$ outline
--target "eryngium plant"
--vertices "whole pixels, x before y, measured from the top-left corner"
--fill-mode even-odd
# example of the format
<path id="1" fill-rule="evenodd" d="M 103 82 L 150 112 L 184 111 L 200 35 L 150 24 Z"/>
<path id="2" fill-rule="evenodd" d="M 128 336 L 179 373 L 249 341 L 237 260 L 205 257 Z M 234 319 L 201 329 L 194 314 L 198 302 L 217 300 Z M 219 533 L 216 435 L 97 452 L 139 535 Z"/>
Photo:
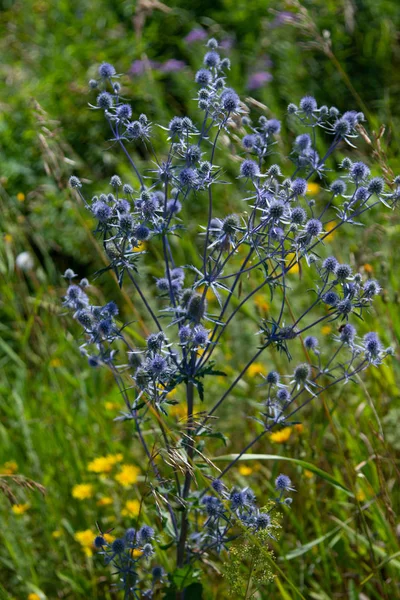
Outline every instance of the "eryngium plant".
<path id="1" fill-rule="evenodd" d="M 99 90 L 92 108 L 104 114 L 114 146 L 121 149 L 132 170 L 132 181 L 123 182 L 118 175 L 111 176 L 110 189 L 88 199 L 77 176 L 70 177 L 70 184 L 97 222 L 96 234 L 101 238 L 109 265 L 121 285 L 129 283 L 148 314 L 153 330 L 140 348 L 133 343 L 112 300 L 102 307 L 91 303 L 87 280 L 74 284 L 75 273 L 68 269 L 64 276 L 70 281 L 64 302 L 83 329 L 85 341 L 80 348 L 92 367 L 108 367 L 114 376 L 127 408 L 120 418 L 132 422 L 155 479 L 149 486 L 155 502 L 145 508 L 146 520 L 153 509 L 157 514 L 151 524 L 129 529 L 123 537 L 109 544 L 101 533 L 94 542 L 118 574 L 118 584 L 127 597 L 150 597 L 164 584 L 180 593 L 191 581 L 192 565 L 209 561 L 211 554 L 226 551 L 234 539 L 232 564 L 256 553 L 260 569 L 259 552 L 268 553 L 267 539 L 276 537 L 278 505 L 291 503 L 292 482 L 286 474 L 275 479 L 276 496 L 259 507 L 252 489 L 229 489 L 227 474 L 236 462 L 267 433 L 297 419 L 302 408 L 335 385 L 348 383 L 371 365 L 378 366 L 388 353 L 374 331 L 360 337 L 351 321 L 362 318 L 381 288 L 378 282 L 361 276 L 332 256 L 325 256 L 324 240 L 334 229 L 359 226 L 364 213 L 379 205 L 393 208 L 400 195 L 400 177 L 388 186 L 381 177 L 371 177 L 368 165 L 345 158 L 340 165 L 340 177 L 334 178 L 325 163 L 339 145 L 353 147 L 363 115 L 352 110 L 341 115 L 335 107 L 319 106 L 314 98 L 306 97 L 288 107 L 288 114 L 306 130 L 296 137 L 290 158 L 295 170 L 284 176 L 276 161 L 276 137 L 280 131 L 280 121 L 261 116 L 254 125 L 235 91 L 225 84 L 230 60 L 221 57 L 213 38 L 196 77 L 199 117 L 175 116 L 166 128 L 167 146 L 163 155 L 158 157 L 152 145 L 154 127 L 144 113 L 134 119 L 132 108 L 122 96 L 114 66 L 101 64 L 98 79 L 90 81 L 90 88 Z M 217 435 L 214 416 L 253 363 L 267 348 L 283 353 L 290 362 L 292 350 L 302 343 L 308 360 L 289 368 L 287 373 L 269 372 L 265 379 L 258 419 L 258 434 L 221 473 L 206 456 L 208 437 Z M 207 381 L 222 372 L 212 359 L 223 335 L 229 339 L 230 325 L 244 305 L 261 292 L 271 298 L 269 317 L 261 320 L 256 332 L 254 354 L 216 402 L 207 393 Z M 224 214 L 224 207 L 213 202 L 215 188 L 226 183 L 218 162 L 219 138 L 230 136 L 233 129 L 236 141 L 241 132 L 240 164 L 234 186 L 243 196 L 243 210 L 237 214 Z M 288 272 L 296 265 L 307 264 L 313 277 L 312 298 L 300 316 L 290 318 Z M 179 436 L 165 425 L 172 403 L 169 393 L 181 385 L 185 390 L 187 419 Z M 177 264 L 174 256 L 179 240 L 195 227 L 199 251 L 195 264 Z M 169 574 L 156 564 L 151 572 L 149 562 L 157 549 L 156 525 L 163 533 L 163 551 L 176 552 L 176 570 Z M 325 352 L 311 330 L 317 325 L 336 322 L 335 351 Z M 156 281 L 144 280 L 145 248 L 153 246 L 163 258 Z M 149 167 L 141 173 L 127 147 L 141 143 L 152 157 Z M 326 189 L 324 206 L 305 197 L 309 182 L 314 180 L 321 181 Z M 199 201 L 205 195 L 207 208 L 201 225 L 191 222 L 189 204 Z M 321 157 L 315 148 L 318 131 L 332 138 L 327 152 Z M 207 301 L 211 294 L 220 308 L 212 315 Z M 260 584 L 270 576 L 268 569 L 255 580 Z M 237 586 L 237 568 L 227 577 Z M 206 412 L 195 414 L 203 401 Z M 155 461 L 161 451 L 164 461 Z"/>

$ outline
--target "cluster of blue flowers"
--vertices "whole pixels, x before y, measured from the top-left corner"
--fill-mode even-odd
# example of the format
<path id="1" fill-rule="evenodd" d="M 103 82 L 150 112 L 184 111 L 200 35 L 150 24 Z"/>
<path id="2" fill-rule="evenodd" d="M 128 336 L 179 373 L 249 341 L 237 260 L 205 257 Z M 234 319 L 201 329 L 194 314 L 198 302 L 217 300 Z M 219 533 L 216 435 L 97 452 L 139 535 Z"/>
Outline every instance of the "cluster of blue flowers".
<path id="1" fill-rule="evenodd" d="M 154 529 L 148 525 L 144 525 L 138 530 L 130 528 L 126 531 L 123 537 L 114 539 L 111 543 L 107 541 L 107 536 L 100 532 L 94 540 L 94 545 L 104 557 L 105 564 L 111 564 L 118 577 L 117 589 L 124 591 L 124 597 L 145 598 L 152 598 L 156 587 L 163 583 L 164 571 L 162 567 L 157 565 L 150 568 L 150 562 L 154 554 L 153 544 L 155 539 Z M 150 587 L 143 589 L 143 573 L 147 575 L 146 584 L 150 583 Z"/>
<path id="2" fill-rule="evenodd" d="M 272 508 L 267 511 L 260 510 L 256 502 L 256 497 L 250 486 L 240 490 L 234 489 L 229 492 L 226 487 L 219 478 L 212 481 L 211 488 L 216 495 L 203 495 L 201 499 L 201 510 L 206 512 L 207 518 L 198 531 L 193 533 L 190 540 L 194 547 L 189 546 L 189 550 L 194 557 L 200 553 L 214 551 L 219 554 L 222 550 L 228 550 L 229 542 L 238 537 L 238 523 L 246 530 L 250 532 L 265 531 L 270 538 L 275 539 L 274 532 L 275 527 L 271 514 L 276 505 L 281 503 L 287 506 L 291 505 L 293 499 L 285 494 L 295 491 L 288 476 L 281 474 L 275 479 L 275 488 L 279 495 L 274 501 Z"/>
<path id="3" fill-rule="evenodd" d="M 307 96 L 288 107 L 288 116 L 306 130 L 296 137 L 290 157 L 294 171 L 286 176 L 270 158 L 276 154 L 276 139 L 282 126 L 277 119 L 261 116 L 255 125 L 236 92 L 226 85 L 230 62 L 220 56 L 216 39 L 209 40 L 203 67 L 196 73 L 197 101 L 201 116 L 199 123 L 186 116 L 175 116 L 164 129 L 168 148 L 163 157 L 157 157 L 151 142 L 155 129 L 145 114 L 135 117 L 131 107 L 122 96 L 115 67 L 105 63 L 99 67 L 99 80 L 90 80 L 90 87 L 99 94 L 91 109 L 103 111 L 114 142 L 131 166 L 134 180 L 123 182 L 117 174 L 111 177 L 109 189 L 87 200 L 80 180 L 72 175 L 70 185 L 96 220 L 96 232 L 101 239 L 110 265 L 121 286 L 128 279 L 146 310 L 153 329 L 142 348 L 135 347 L 118 321 L 118 310 L 113 301 L 103 306 L 92 306 L 87 293 L 88 281 L 72 284 L 75 274 L 69 269 L 64 276 L 70 281 L 64 301 L 84 330 L 85 342 L 80 346 L 92 366 L 106 365 L 112 371 L 129 410 L 121 418 L 134 420 L 137 434 L 157 480 L 167 489 L 164 496 L 179 568 L 190 563 L 204 551 L 226 549 L 233 527 L 239 522 L 249 530 L 269 529 L 271 522 L 269 514 L 258 509 L 251 489 L 228 492 L 221 479 L 263 435 L 293 418 L 303 407 L 332 385 L 349 382 L 370 365 L 377 366 L 391 352 L 372 331 L 360 338 L 350 319 L 361 316 L 381 290 L 378 281 L 367 279 L 332 256 L 322 258 L 325 238 L 340 227 L 358 225 L 364 213 L 381 204 L 392 209 L 400 199 L 400 176 L 388 185 L 379 177 L 372 177 L 368 165 L 345 158 L 340 165 L 340 176 L 333 179 L 325 164 L 339 145 L 353 147 L 363 115 L 355 111 L 340 112 L 334 107 L 319 106 L 314 98 Z M 234 389 L 254 361 L 269 347 L 283 351 L 290 360 L 294 341 L 301 336 L 310 359 L 283 375 L 273 370 L 265 378 L 267 396 L 260 410 L 261 431 L 210 485 L 216 494 L 200 493 L 201 501 L 190 490 L 195 477 L 193 459 L 201 437 L 213 430 L 208 421 Z M 281 293 L 277 311 L 259 322 L 257 351 L 200 423 L 194 422 L 195 390 L 205 400 L 205 377 L 220 374 L 211 357 L 242 307 L 262 291 L 273 295 L 278 288 Z M 214 214 L 224 210 L 213 201 L 214 187 L 223 183 L 221 166 L 215 161 L 221 131 L 229 135 L 233 124 L 241 136 L 242 160 L 236 174 L 237 188 L 242 190 L 244 210 L 237 214 Z M 207 214 L 198 236 L 202 249 L 196 264 L 176 264 L 172 238 L 185 233 L 190 199 L 202 193 L 207 201 Z M 312 272 L 314 299 L 293 324 L 285 323 L 285 306 L 291 291 L 286 279 L 292 267 L 306 263 Z M 113 544 L 99 543 L 108 562 L 114 562 L 122 579 L 139 585 L 132 548 L 144 536 L 134 533 L 133 539 L 116 540 Z M 170 404 L 168 393 L 179 385 L 185 386 L 187 403 L 187 429 L 179 442 L 162 425 Z M 147 427 L 150 404 L 159 415 L 153 430 L 160 428 L 169 460 L 164 475 L 154 461 L 141 428 Z M 143 289 L 142 264 L 145 259 L 144 243 L 157 245 L 164 259 L 160 274 Z M 309 330 L 321 323 L 337 322 L 336 349 L 326 360 L 318 340 Z M 141 144 L 154 155 L 153 167 L 143 175 L 128 149 L 130 143 Z M 282 496 L 293 489 L 287 475 L 277 477 L 278 502 L 289 506 L 291 498 Z M 322 204 L 306 194 L 312 180 L 323 182 L 326 201 Z M 316 150 L 318 131 L 332 137 L 328 149 L 322 158 Z M 244 291 L 232 308 L 232 299 L 250 275 L 257 274 L 253 287 Z M 206 513 L 205 527 L 198 529 L 190 518 L 200 510 Z M 219 306 L 217 314 L 210 314 L 207 295 L 213 294 Z M 147 558 L 153 551 L 148 540 L 141 549 Z M 171 495 L 179 500 L 179 515 L 171 503 Z M 184 456 L 183 464 L 176 464 L 176 456 Z M 154 308 L 154 295 L 159 297 L 158 310 Z M 204 436 L 200 441 L 204 452 Z"/>

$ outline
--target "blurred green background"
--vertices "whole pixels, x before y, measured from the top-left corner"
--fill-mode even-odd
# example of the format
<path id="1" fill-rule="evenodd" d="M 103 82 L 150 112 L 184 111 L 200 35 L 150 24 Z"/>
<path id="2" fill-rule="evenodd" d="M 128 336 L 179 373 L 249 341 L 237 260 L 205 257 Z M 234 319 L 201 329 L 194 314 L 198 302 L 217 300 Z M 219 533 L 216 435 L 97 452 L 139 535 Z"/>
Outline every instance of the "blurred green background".
<path id="1" fill-rule="evenodd" d="M 399 174 L 400 88 L 400 9 L 396 0 L 275 1 L 241 0 L 178 2 L 27 0 L 1 3 L 0 193 L 2 233 L 0 240 L 0 370 L 0 484 L 5 494 L 0 500 L 0 599 L 111 598 L 110 573 L 93 554 L 91 542 L 96 520 L 106 527 L 128 527 L 135 516 L 145 474 L 140 472 L 141 457 L 127 425 L 113 422 L 123 404 L 107 372 L 89 370 L 80 356 L 74 336 L 77 330 L 60 307 L 66 266 L 89 278 L 105 259 L 92 234 L 93 223 L 66 186 L 72 172 L 82 178 L 90 190 L 101 190 L 115 172 L 128 179 L 128 170 L 108 141 L 104 121 L 86 105 L 93 99 L 86 85 L 104 59 L 115 65 L 135 114 L 145 112 L 153 122 L 165 123 L 175 114 L 190 114 L 195 107 L 193 77 L 203 55 L 204 37 L 216 36 L 232 62 L 231 83 L 255 112 L 283 119 L 280 151 L 288 153 L 296 131 L 287 123 L 286 106 L 309 93 L 320 103 L 365 112 L 371 143 L 362 141 L 352 155 L 372 165 L 374 175 Z M 288 580 L 280 575 L 257 598 L 295 598 L 290 582 L 307 598 L 390 599 L 400 597 L 399 507 L 399 376 L 397 341 L 400 329 L 398 284 L 400 272 L 397 250 L 400 230 L 398 214 L 382 208 L 367 217 L 366 227 L 350 235 L 345 231 L 331 237 L 331 251 L 382 283 L 383 292 L 369 315 L 369 327 L 379 332 L 386 344 L 396 347 L 396 356 L 379 369 L 371 369 L 359 383 L 325 396 L 303 415 L 302 427 L 294 428 L 276 440 L 266 440 L 256 451 L 304 460 L 324 470 L 347 488 L 347 494 L 302 465 L 286 463 L 297 490 L 292 509 L 285 515 L 283 535 L 275 548 L 278 563 Z M 235 411 L 226 410 L 221 420 L 224 433 L 236 431 L 226 450 L 215 444 L 214 453 L 235 452 L 242 448 L 236 441 L 253 435 L 245 418 L 261 395 L 258 374 L 280 365 L 281 358 L 266 354 L 235 391 Z M 243 342 L 254 344 L 257 319 L 269 312 L 269 298 L 260 297 L 248 318 L 248 329 L 236 327 L 218 355 L 230 377 L 244 365 Z M 271 493 L 273 477 L 284 468 L 278 461 L 247 461 L 232 474 L 232 483 L 252 485 L 260 498 Z M 99 299 L 115 299 L 128 319 L 142 310 L 130 288 L 123 295 L 111 277 L 102 278 Z M 214 571 L 205 581 L 204 598 L 228 598 L 224 579 Z M 21 486 L 20 474 L 46 487 L 46 494 Z M 182 245 L 182 262 L 188 261 L 196 250 L 188 236 Z M 221 195 L 216 212 L 235 207 L 236 199 Z M 226 153 L 224 168 L 234 177 L 237 157 Z M 135 159 L 143 166 L 150 157 L 137 148 Z M 293 272 L 293 285 L 306 289 L 307 273 L 302 284 Z M 211 394 L 221 393 L 223 381 L 214 382 Z M 156 265 L 149 268 L 149 275 L 159 275 Z M 378 142 L 375 136 L 384 124 L 385 130 Z M 168 569 L 168 557 L 156 557 Z M 320 331 L 329 346 L 329 331 Z M 201 203 L 193 214 L 203 217 Z"/>

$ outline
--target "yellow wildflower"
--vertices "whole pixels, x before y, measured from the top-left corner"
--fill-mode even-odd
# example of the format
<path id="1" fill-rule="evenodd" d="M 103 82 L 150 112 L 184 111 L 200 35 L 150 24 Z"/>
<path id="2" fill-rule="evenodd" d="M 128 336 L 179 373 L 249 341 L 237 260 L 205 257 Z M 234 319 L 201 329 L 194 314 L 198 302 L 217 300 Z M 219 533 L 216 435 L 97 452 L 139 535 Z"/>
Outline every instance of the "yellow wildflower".
<path id="1" fill-rule="evenodd" d="M 12 506 L 12 510 L 15 515 L 19 516 L 24 514 L 30 507 L 31 506 L 27 503 L 23 503 L 25 504 L 15 504 Z"/>
<path id="2" fill-rule="evenodd" d="M 321 189 L 319 184 L 315 182 L 309 182 L 307 186 L 307 194 L 315 195 L 319 193 L 320 189 Z"/>
<path id="3" fill-rule="evenodd" d="M 38 594 L 34 593 L 30 593 L 28 596 L 27 600 L 41 600 L 40 596 Z"/>
<path id="4" fill-rule="evenodd" d="M 295 425 L 294 424 L 294 428 L 298 433 L 302 433 L 304 431 L 304 427 L 303 424 L 299 423 Z"/>
<path id="5" fill-rule="evenodd" d="M 299 272 L 299 266 L 298 262 L 293 262 L 298 260 L 297 259 L 297 255 L 294 253 L 290 253 L 288 254 L 287 255 L 287 263 L 286 267 L 294 263 L 292 267 L 290 268 L 288 272 L 291 273 L 295 274 Z"/>
<path id="6" fill-rule="evenodd" d="M 13 240 L 13 238 L 11 234 L 5 234 L 4 237 L 4 241 L 7 243 L 11 243 Z"/>
<path id="7" fill-rule="evenodd" d="M 14 461 L 8 461 L 4 463 L 4 464 L 0 469 L 0 473 L 2 474 L 11 475 L 17 472 L 18 468 L 18 464 Z"/>
<path id="8" fill-rule="evenodd" d="M 367 263 L 363 265 L 364 270 L 368 273 L 372 273 L 374 271 L 373 266 Z"/>
<path id="9" fill-rule="evenodd" d="M 313 476 L 313 473 L 311 471 L 307 470 L 305 470 L 304 473 L 305 477 L 309 478 L 310 480 Z"/>
<path id="10" fill-rule="evenodd" d="M 363 502 L 366 498 L 366 496 L 365 492 L 361 489 L 356 492 L 356 498 L 359 502 Z"/>
<path id="11" fill-rule="evenodd" d="M 103 534 L 103 538 L 109 543 L 112 543 L 113 540 L 114 542 L 115 536 L 111 535 L 111 534 L 106 532 L 106 533 Z"/>
<path id="12" fill-rule="evenodd" d="M 258 374 L 266 374 L 266 367 L 261 363 L 254 362 L 249 368 L 248 367 L 247 373 L 249 377 L 253 377 Z"/>
<path id="13" fill-rule="evenodd" d="M 60 530 L 54 530 L 52 533 L 52 537 L 55 539 L 59 539 L 61 537 L 62 533 L 62 531 Z"/>
<path id="14" fill-rule="evenodd" d="M 326 325 L 321 328 L 321 333 L 324 335 L 329 335 L 332 331 L 332 327 L 328 325 Z"/>
<path id="15" fill-rule="evenodd" d="M 245 465 L 241 465 L 240 467 L 239 465 L 239 472 L 242 476 L 246 476 L 250 475 L 253 471 L 254 470 L 250 467 Z"/>
<path id="16" fill-rule="evenodd" d="M 257 307 L 261 310 L 268 312 L 268 311 L 270 307 L 269 303 L 265 300 L 265 296 L 262 294 L 258 294 L 254 296 L 254 301 Z"/>
<path id="17" fill-rule="evenodd" d="M 136 466 L 127 464 L 121 466 L 121 471 L 115 476 L 115 480 L 123 486 L 127 487 L 137 482 L 140 471 Z"/>
<path id="18" fill-rule="evenodd" d="M 134 550 L 133 548 L 132 554 L 133 558 L 137 558 L 143 555 L 143 551 L 137 548 L 135 548 Z"/>
<path id="19" fill-rule="evenodd" d="M 179 418 L 184 418 L 186 415 L 187 410 L 185 404 L 182 402 L 172 406 L 169 410 L 169 414 L 172 416 Z"/>
<path id="20" fill-rule="evenodd" d="M 50 365 L 51 367 L 55 367 L 56 368 L 61 366 L 62 364 L 62 362 L 60 358 L 56 357 L 52 359 L 51 358 Z"/>
<path id="21" fill-rule="evenodd" d="M 123 459 L 123 455 L 121 453 L 114 455 L 108 455 L 103 457 L 99 457 L 95 459 L 88 464 L 88 471 L 99 473 L 109 473 L 112 469 L 115 464 L 119 462 Z"/>
<path id="22" fill-rule="evenodd" d="M 95 535 L 90 529 L 81 531 L 77 531 L 74 535 L 74 539 L 81 545 L 84 552 L 87 556 L 92 556 L 93 552 L 93 546 Z"/>
<path id="23" fill-rule="evenodd" d="M 328 234 L 325 239 L 333 240 L 336 234 L 336 229 L 335 231 L 331 231 L 336 227 L 337 223 L 334 221 L 330 221 L 332 222 L 327 223 L 325 227 L 325 230 Z"/>
<path id="24" fill-rule="evenodd" d="M 109 411 L 118 409 L 119 408 L 119 404 L 108 401 L 109 402 L 105 402 L 105 406 L 106 410 L 110 410 Z"/>
<path id="25" fill-rule="evenodd" d="M 17 199 L 18 201 L 23 202 L 25 199 L 25 194 L 21 192 L 20 191 L 17 195 Z"/>
<path id="26" fill-rule="evenodd" d="M 145 251 L 146 247 L 146 243 L 144 242 L 139 242 L 139 244 L 135 247 L 133 249 L 134 252 L 141 252 Z"/>
<path id="27" fill-rule="evenodd" d="M 88 499 L 92 497 L 93 495 L 93 486 L 90 484 L 78 484 L 73 487 L 72 492 L 72 496 L 77 499 L 82 500 Z"/>
<path id="28" fill-rule="evenodd" d="M 97 501 L 97 505 L 100 506 L 107 506 L 113 504 L 113 499 L 110 497 L 102 497 Z"/>
<path id="29" fill-rule="evenodd" d="M 292 432 L 292 428 L 290 427 L 286 427 L 281 430 L 276 432 L 271 433 L 270 436 L 271 441 L 275 443 L 283 443 L 289 440 L 290 437 Z"/>
<path id="30" fill-rule="evenodd" d="M 135 500 L 128 500 L 125 505 L 125 507 L 121 512 L 122 516 L 126 516 L 135 517 L 139 515 L 140 509 L 140 503 L 138 500 L 134 499 Z"/>

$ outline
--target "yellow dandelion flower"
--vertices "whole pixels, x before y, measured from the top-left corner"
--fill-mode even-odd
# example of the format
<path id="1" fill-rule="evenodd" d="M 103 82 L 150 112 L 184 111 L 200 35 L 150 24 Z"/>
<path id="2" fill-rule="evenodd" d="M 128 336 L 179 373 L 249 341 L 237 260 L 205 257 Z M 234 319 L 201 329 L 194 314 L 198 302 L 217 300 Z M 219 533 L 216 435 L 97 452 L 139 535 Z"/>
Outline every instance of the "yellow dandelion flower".
<path id="1" fill-rule="evenodd" d="M 134 550 L 133 548 L 132 554 L 133 558 L 137 558 L 143 555 L 143 551 L 137 548 L 135 548 Z"/>
<path id="2" fill-rule="evenodd" d="M 113 504 L 113 499 L 110 497 L 102 497 L 97 501 L 97 505 L 100 506 L 107 506 Z"/>
<path id="3" fill-rule="evenodd" d="M 300 434 L 304 431 L 304 427 L 303 424 L 299 423 L 295 425 L 294 424 L 294 429 Z"/>
<path id="4" fill-rule="evenodd" d="M 34 593 L 30 593 L 27 598 L 27 600 L 41 600 L 40 596 L 38 594 Z"/>
<path id="5" fill-rule="evenodd" d="M 100 474 L 101 473 L 109 473 L 112 469 L 114 465 L 122 460 L 123 456 L 120 454 L 116 455 L 109 455 L 102 457 L 98 457 L 91 461 L 88 465 L 88 471 Z"/>
<path id="6" fill-rule="evenodd" d="M 92 497 L 93 495 L 94 490 L 93 489 L 93 485 L 89 484 L 76 484 L 72 489 L 72 496 L 77 499 L 82 500 L 88 499 Z"/>
<path id="7" fill-rule="evenodd" d="M 8 461 L 4 463 L 4 464 L 0 469 L 0 473 L 2 474 L 11 475 L 17 472 L 18 468 L 18 464 L 14 461 Z"/>
<path id="8" fill-rule="evenodd" d="M 182 402 L 172 406 L 169 411 L 170 415 L 179 418 L 177 419 L 183 418 L 186 416 L 187 410 L 185 404 Z"/>
<path id="9" fill-rule="evenodd" d="M 373 266 L 367 263 L 363 265 L 363 267 L 365 271 L 365 272 L 369 273 L 373 273 L 374 269 Z"/>
<path id="10" fill-rule="evenodd" d="M 321 328 L 321 333 L 324 335 L 329 335 L 332 331 L 332 327 L 328 325 L 326 325 Z"/>
<path id="11" fill-rule="evenodd" d="M 106 532 L 106 533 L 103 534 L 103 538 L 109 543 L 112 543 L 114 541 L 115 537 L 116 536 L 110 535 L 112 534 Z"/>
<path id="12" fill-rule="evenodd" d="M 330 221 L 332 222 L 327 223 L 325 227 L 325 231 L 327 232 L 326 238 L 325 239 L 333 240 L 336 234 L 336 230 L 334 231 L 332 230 L 336 227 L 337 223 L 334 221 Z"/>
<path id="13" fill-rule="evenodd" d="M 365 492 L 361 489 L 356 492 L 356 498 L 359 502 L 363 502 L 366 498 L 366 496 Z"/>
<path id="14" fill-rule="evenodd" d="M 62 535 L 62 531 L 60 530 L 54 530 L 52 533 L 52 537 L 55 539 L 59 539 Z"/>
<path id="15" fill-rule="evenodd" d="M 250 467 L 245 465 L 241 465 L 239 468 L 239 472 L 242 476 L 246 476 L 250 475 L 253 471 L 254 470 Z"/>
<path id="16" fill-rule="evenodd" d="M 84 552 L 87 556 L 92 556 L 94 544 L 95 534 L 89 529 L 81 531 L 77 531 L 74 535 L 74 539 L 81 545 Z"/>
<path id="17" fill-rule="evenodd" d="M 261 363 L 254 362 L 249 368 L 248 367 L 247 373 L 249 377 L 253 377 L 258 374 L 266 374 L 266 367 Z"/>
<path id="18" fill-rule="evenodd" d="M 15 504 L 12 506 L 12 510 L 15 515 L 19 516 L 24 514 L 30 507 L 31 506 L 27 503 L 23 503 L 25 504 Z"/>
<path id="19" fill-rule="evenodd" d="M 315 195 L 318 194 L 321 188 L 321 187 L 318 183 L 314 182 L 309 182 L 307 186 L 307 194 Z"/>
<path id="20" fill-rule="evenodd" d="M 256 294 L 254 298 L 254 302 L 259 309 L 268 312 L 270 305 L 265 299 L 265 296 L 262 294 Z"/>
<path id="21" fill-rule="evenodd" d="M 115 480 L 123 486 L 127 487 L 137 482 L 140 471 L 137 466 L 127 464 L 121 466 L 121 471 L 115 476 Z"/>
<path id="22" fill-rule="evenodd" d="M 121 512 L 122 516 L 124 516 L 135 517 L 139 515 L 140 509 L 140 503 L 138 500 L 134 499 L 135 500 L 128 500 L 125 505 L 125 507 Z"/>
<path id="23" fill-rule="evenodd" d="M 146 247 L 146 243 L 144 242 L 139 242 L 139 244 L 135 247 L 133 249 L 134 252 L 141 252 L 145 251 Z"/>
<path id="24" fill-rule="evenodd" d="M 270 434 L 270 440 L 275 443 L 283 443 L 289 440 L 290 437 L 292 432 L 292 428 L 290 427 L 286 427 L 281 430 Z"/>
<path id="25" fill-rule="evenodd" d="M 288 253 L 287 258 L 287 266 L 292 265 L 290 264 L 294 263 L 292 267 L 290 268 L 288 272 L 294 274 L 298 273 L 299 271 L 299 266 L 298 262 L 293 263 L 295 262 L 293 261 L 297 261 L 297 255 L 294 253 Z"/>
<path id="26" fill-rule="evenodd" d="M 20 191 L 17 195 L 17 199 L 18 201 L 23 202 L 25 199 L 25 194 L 21 192 Z"/>

